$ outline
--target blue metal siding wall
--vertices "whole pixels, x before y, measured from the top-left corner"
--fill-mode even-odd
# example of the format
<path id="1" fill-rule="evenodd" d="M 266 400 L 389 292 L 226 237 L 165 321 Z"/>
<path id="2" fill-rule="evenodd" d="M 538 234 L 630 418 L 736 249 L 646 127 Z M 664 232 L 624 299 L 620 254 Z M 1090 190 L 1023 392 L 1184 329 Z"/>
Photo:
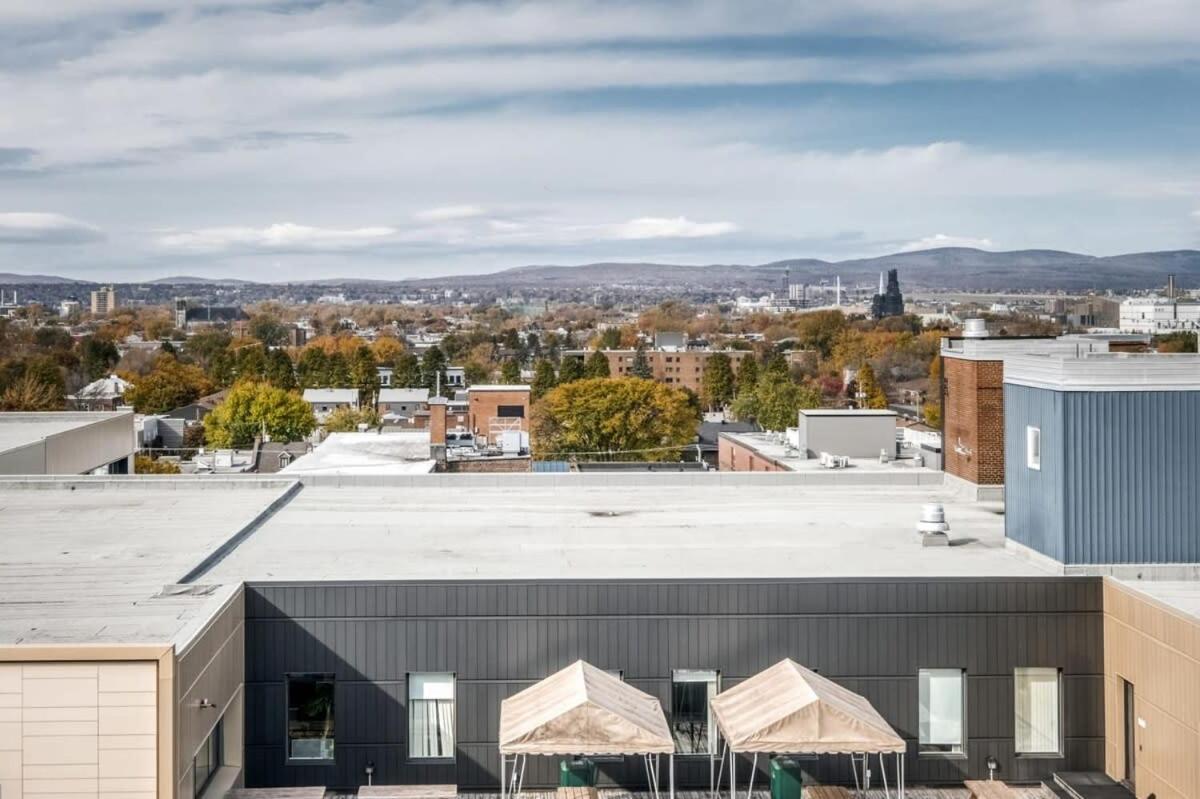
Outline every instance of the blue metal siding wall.
<path id="1" fill-rule="evenodd" d="M 985 777 L 987 756 L 998 758 L 1005 780 L 1038 780 L 1057 770 L 1097 770 L 1103 767 L 1103 629 L 1101 581 L 1094 578 L 902 580 L 470 582 L 353 584 L 249 585 L 246 597 L 246 785 L 252 787 L 321 784 L 346 788 L 362 783 L 366 762 L 376 763 L 376 784 L 443 782 L 495 790 L 499 775 L 496 742 L 500 701 L 577 658 L 624 672 L 625 679 L 669 705 L 671 672 L 681 668 L 719 668 L 726 688 L 789 655 L 867 697 L 910 743 L 907 768 L 913 783 L 961 782 L 964 776 Z M 332 672 L 336 679 L 336 763 L 330 767 L 286 764 L 284 675 L 289 672 Z M 454 671 L 457 676 L 457 757 L 455 763 L 421 764 L 407 759 L 406 675 L 423 671 Z M 1016 758 L 1013 749 L 1013 668 L 1020 666 L 1058 667 L 1063 671 L 1063 758 Z M 919 667 L 957 667 L 967 670 L 967 759 L 952 760 L 916 756 Z M 708 759 L 685 756 L 677 762 L 681 786 L 708 786 Z M 603 764 L 606 784 L 644 785 L 639 763 Z M 823 758 L 816 770 L 822 782 L 847 784 L 851 778 L 844 758 Z M 528 785 L 554 784 L 556 759 L 532 758 Z"/>
<path id="2" fill-rule="evenodd" d="M 1082 564 L 1123 563 L 1200 563 L 1200 392 L 1135 392 L 1072 392 L 1060 394 L 1065 405 L 1066 457 L 1070 466 L 1065 486 L 1066 512 L 1066 562 Z"/>
<path id="3" fill-rule="evenodd" d="M 1073 463 L 1064 458 L 1063 394 L 1049 390 L 1004 384 L 1005 440 L 1005 530 L 1007 537 L 1059 561 L 1064 561 L 1067 551 L 1065 531 L 1067 512 L 1064 500 L 1064 486 Z M 1027 467 L 1026 448 L 1026 426 L 1038 427 L 1041 432 L 1041 470 Z"/>

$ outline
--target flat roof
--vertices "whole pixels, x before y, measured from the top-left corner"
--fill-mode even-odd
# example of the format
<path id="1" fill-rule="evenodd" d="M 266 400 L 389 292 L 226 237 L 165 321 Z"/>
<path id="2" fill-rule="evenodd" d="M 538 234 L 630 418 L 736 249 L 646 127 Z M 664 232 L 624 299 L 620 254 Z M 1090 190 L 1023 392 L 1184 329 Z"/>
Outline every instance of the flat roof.
<path id="1" fill-rule="evenodd" d="M 0 518 L 4 544 L 0 565 L 0 644 L 184 644 L 237 588 L 236 584 L 200 592 L 164 597 L 164 586 L 174 585 L 244 527 L 260 517 L 287 488 L 288 482 L 221 478 L 127 477 L 90 479 L 16 478 L 0 480 Z"/>
<path id="2" fill-rule="evenodd" d="M 346 432 L 332 433 L 309 453 L 298 457 L 280 471 L 281 474 L 382 475 L 422 474 L 433 471 L 436 462 L 431 458 L 430 435 L 429 430 L 405 430 L 386 432 Z"/>
<path id="3" fill-rule="evenodd" d="M 1017 355 L 1032 353 L 1043 354 L 1050 353 L 1077 356 L 1090 352 L 1108 352 L 1108 340 L 1096 337 L 1065 337 L 1056 338 L 1048 337 L 986 337 L 980 338 L 942 337 L 940 352 L 942 356 L 954 359 L 982 361 L 1003 361 L 1007 364 L 1010 358 Z"/>
<path id="4" fill-rule="evenodd" d="M 1063 357 L 1059 355 L 1019 355 L 1006 360 L 1004 383 L 1061 391 L 1092 391 L 1115 392 L 1142 391 L 1200 391 L 1200 353 L 1104 353 L 1077 357 Z"/>
<path id="5" fill-rule="evenodd" d="M 840 409 L 818 408 L 816 409 L 800 409 L 799 414 L 806 416 L 820 416 L 841 417 L 864 416 L 885 416 L 894 417 L 898 415 L 895 411 L 884 409 Z"/>
<path id="6" fill-rule="evenodd" d="M 719 435 L 755 452 L 792 472 L 826 476 L 831 486 L 841 482 L 847 484 L 882 484 L 939 486 L 944 483 L 944 472 L 924 466 L 916 467 L 910 459 L 882 463 L 876 458 L 851 458 L 849 467 L 830 469 L 822 466 L 818 458 L 810 458 L 771 434 L 759 432 L 740 433 L 721 431 Z"/>
<path id="7" fill-rule="evenodd" d="M 1005 550 L 1001 505 L 960 501 L 943 486 L 837 486 L 826 481 L 806 482 L 803 475 L 710 473 L 536 474 L 522 475 L 427 475 L 380 487 L 332 481 L 309 483 L 202 579 L 206 582 L 437 579 L 539 579 L 1045 576 L 1052 573 Z M 923 547 L 915 530 L 923 503 L 943 502 L 954 547 Z"/>
<path id="8" fill-rule="evenodd" d="M 78 411 L 80 412 L 0 412 L 0 453 L 18 449 L 31 445 L 50 437 L 101 422 L 121 417 L 133 417 L 133 411 L 101 412 Z"/>

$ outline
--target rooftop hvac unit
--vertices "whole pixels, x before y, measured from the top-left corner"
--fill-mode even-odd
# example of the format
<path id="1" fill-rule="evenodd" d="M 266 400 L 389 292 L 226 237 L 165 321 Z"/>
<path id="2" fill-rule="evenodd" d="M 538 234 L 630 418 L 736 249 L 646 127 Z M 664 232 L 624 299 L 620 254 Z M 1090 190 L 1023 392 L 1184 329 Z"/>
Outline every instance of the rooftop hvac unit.
<path id="1" fill-rule="evenodd" d="M 964 321 L 963 337 L 972 339 L 987 338 L 988 334 L 985 320 L 980 318 L 971 318 Z"/>

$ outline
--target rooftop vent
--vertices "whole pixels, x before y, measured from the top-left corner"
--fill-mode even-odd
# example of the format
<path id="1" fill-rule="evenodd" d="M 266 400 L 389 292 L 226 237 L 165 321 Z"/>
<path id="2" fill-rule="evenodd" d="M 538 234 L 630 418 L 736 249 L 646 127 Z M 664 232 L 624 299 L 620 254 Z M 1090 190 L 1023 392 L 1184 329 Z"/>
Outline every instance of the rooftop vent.
<path id="1" fill-rule="evenodd" d="M 917 524 L 916 529 L 921 536 L 922 546 L 946 546 L 950 543 L 947 534 L 950 528 L 946 522 L 943 505 L 939 503 L 922 504 L 921 517 Z"/>
<path id="2" fill-rule="evenodd" d="M 973 339 L 988 338 L 988 333 L 985 320 L 981 318 L 969 318 L 964 321 L 963 337 Z"/>

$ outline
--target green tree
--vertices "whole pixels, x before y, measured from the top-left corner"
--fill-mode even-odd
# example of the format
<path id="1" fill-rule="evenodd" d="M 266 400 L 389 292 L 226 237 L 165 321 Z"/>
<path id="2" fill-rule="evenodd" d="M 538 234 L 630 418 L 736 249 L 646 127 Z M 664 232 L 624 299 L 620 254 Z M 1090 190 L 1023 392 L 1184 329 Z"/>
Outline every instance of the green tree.
<path id="1" fill-rule="evenodd" d="M 266 354 L 266 364 L 264 374 L 266 381 L 279 388 L 290 390 L 297 388 L 295 367 L 291 358 L 283 349 L 273 349 Z"/>
<path id="2" fill-rule="evenodd" d="M 283 345 L 287 340 L 287 326 L 272 314 L 260 313 L 251 318 L 247 326 L 248 333 L 268 347 L 277 347 Z"/>
<path id="3" fill-rule="evenodd" d="M 728 355 L 721 352 L 717 352 L 710 355 L 705 363 L 701 386 L 702 392 L 702 400 L 705 406 L 711 410 L 715 410 L 725 407 L 733 400 L 736 386 L 732 363 Z"/>
<path id="4" fill-rule="evenodd" d="M 644 346 L 639 344 L 636 351 L 630 370 L 632 376 L 644 379 L 653 379 L 653 371 L 645 352 Z"/>
<path id="5" fill-rule="evenodd" d="M 583 359 L 577 356 L 565 356 L 561 359 L 558 379 L 559 385 L 570 383 L 584 378 L 585 374 Z"/>
<path id="6" fill-rule="evenodd" d="M 356 349 L 350 359 L 349 368 L 349 383 L 360 391 L 360 401 L 370 403 L 379 387 L 379 379 L 374 356 L 369 347 L 363 345 Z"/>
<path id="7" fill-rule="evenodd" d="M 447 364 L 447 360 L 442 350 L 435 344 L 429 348 L 422 357 L 421 364 L 422 386 L 428 388 L 432 394 L 437 392 L 439 384 L 444 392 L 447 388 L 445 371 Z"/>
<path id="8" fill-rule="evenodd" d="M 267 358 L 261 345 L 251 344 L 236 349 L 235 362 L 235 380 L 260 380 L 264 378 L 267 370 Z"/>
<path id="9" fill-rule="evenodd" d="M 557 379 L 553 365 L 549 360 L 542 358 L 535 361 L 533 379 L 531 385 L 531 396 L 534 401 L 538 400 L 555 387 Z"/>
<path id="10" fill-rule="evenodd" d="M 871 409 L 885 409 L 889 406 L 887 397 L 875 374 L 874 369 L 869 362 L 864 362 L 858 370 L 857 379 L 857 393 L 860 399 L 861 407 Z"/>
<path id="11" fill-rule="evenodd" d="M 396 357 L 393 364 L 392 386 L 400 388 L 420 387 L 422 383 L 422 378 L 420 361 L 414 353 L 405 352 Z"/>
<path id="12" fill-rule="evenodd" d="M 211 373 L 211 365 L 213 360 L 218 354 L 227 352 L 232 340 L 229 333 L 221 329 L 210 328 L 199 332 L 187 339 L 184 348 L 185 355 L 193 362 Z"/>
<path id="13" fill-rule="evenodd" d="M 608 357 L 601 350 L 595 350 L 588 358 L 586 362 L 584 371 L 587 378 L 602 378 L 610 376 L 610 369 Z"/>
<path id="14" fill-rule="evenodd" d="M 355 409 L 348 407 L 339 407 L 327 416 L 322 425 L 327 432 L 354 432 L 358 430 L 360 424 L 365 424 L 370 428 L 377 428 L 381 422 L 379 414 L 373 407 L 367 407 L 360 409 Z"/>
<path id="15" fill-rule="evenodd" d="M 502 383 L 511 385 L 520 383 L 520 366 L 514 358 L 509 358 L 502 364 L 500 372 L 500 379 Z"/>
<path id="16" fill-rule="evenodd" d="M 301 440 L 312 432 L 316 424 L 311 408 L 299 394 L 283 390 L 263 382 L 240 382 L 232 388 L 225 399 L 204 421 L 206 441 L 214 448 L 246 448 L 252 445 L 254 438 L 264 432 L 274 440 L 287 442 Z"/>
<path id="17" fill-rule="evenodd" d="M 749 354 L 742 358 L 737 371 L 736 395 L 740 396 L 744 393 L 753 391 L 757 384 L 759 376 L 759 371 L 757 362 L 753 354 Z"/>
<path id="18" fill-rule="evenodd" d="M 686 392 L 656 382 L 633 378 L 587 378 L 560 385 L 546 394 L 533 408 L 531 427 L 534 450 L 537 457 L 552 459 L 565 457 L 573 453 L 598 452 L 625 460 L 665 461 L 678 459 L 681 449 L 694 442 L 700 416 Z"/>
<path id="19" fill-rule="evenodd" d="M 214 390 L 214 385 L 206 373 L 197 366 L 183 363 L 170 356 L 164 355 L 159 357 L 151 373 L 134 379 L 133 385 L 124 393 L 124 401 L 132 406 L 138 413 L 149 414 L 163 413 L 190 403 Z"/>
<path id="20" fill-rule="evenodd" d="M 80 343 L 80 359 L 85 377 L 90 382 L 106 377 L 119 360 L 120 356 L 114 343 L 110 340 L 89 336 Z"/>
<path id="21" fill-rule="evenodd" d="M 1154 339 L 1156 351 L 1160 353 L 1197 353 L 1197 334 L 1189 331 L 1180 331 L 1159 336 Z"/>
<path id="22" fill-rule="evenodd" d="M 329 387 L 328 375 L 329 371 L 328 357 L 322 348 L 316 347 L 308 347 L 301 352 L 297 364 L 297 381 L 302 388 Z"/>
<path id="23" fill-rule="evenodd" d="M 622 337 L 621 330 L 616 327 L 608 327 L 600 333 L 598 344 L 598 349 L 616 349 L 620 347 Z"/>
<path id="24" fill-rule="evenodd" d="M 807 408 L 818 408 L 821 404 L 821 394 L 817 389 L 797 384 L 786 375 L 780 375 L 776 372 L 765 372 L 760 378 L 754 389 L 739 393 L 731 408 L 738 420 L 753 421 L 766 430 L 783 431 L 798 424 L 798 411 Z"/>
<path id="25" fill-rule="evenodd" d="M 326 376 L 325 387 L 339 387 L 344 388 L 351 385 L 351 374 L 350 365 L 345 355 L 339 351 L 327 355 Z"/>

